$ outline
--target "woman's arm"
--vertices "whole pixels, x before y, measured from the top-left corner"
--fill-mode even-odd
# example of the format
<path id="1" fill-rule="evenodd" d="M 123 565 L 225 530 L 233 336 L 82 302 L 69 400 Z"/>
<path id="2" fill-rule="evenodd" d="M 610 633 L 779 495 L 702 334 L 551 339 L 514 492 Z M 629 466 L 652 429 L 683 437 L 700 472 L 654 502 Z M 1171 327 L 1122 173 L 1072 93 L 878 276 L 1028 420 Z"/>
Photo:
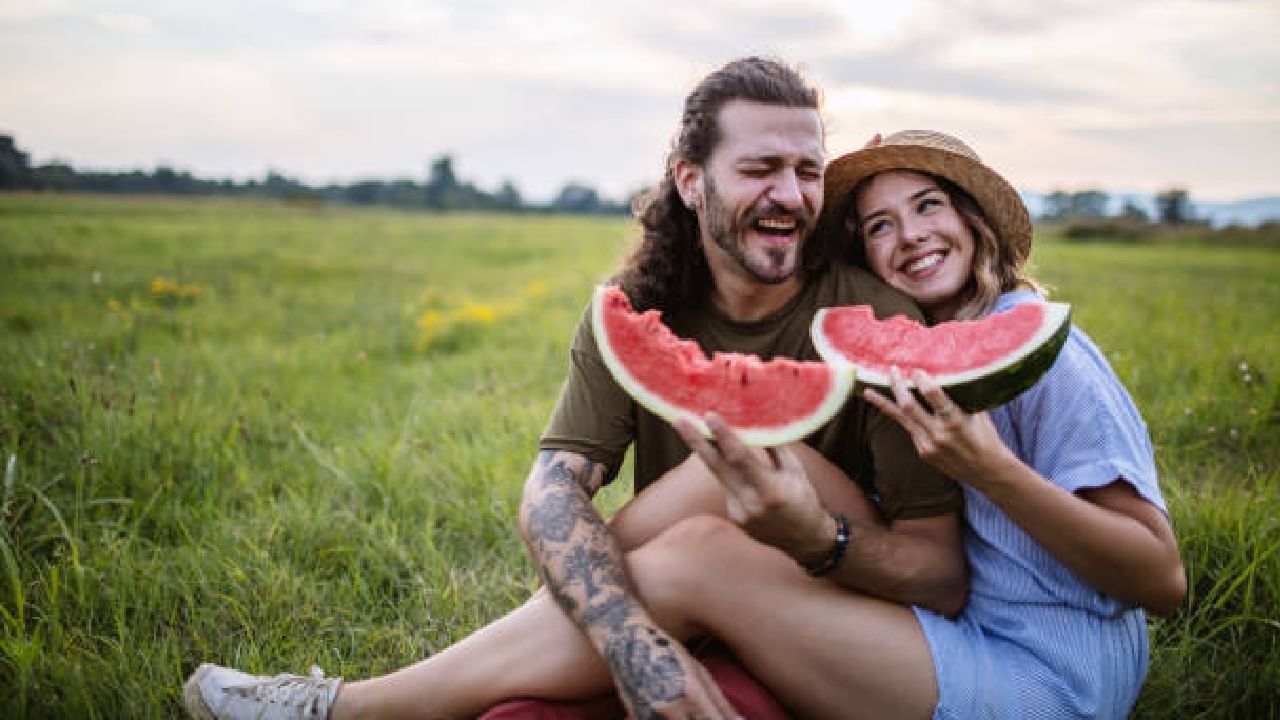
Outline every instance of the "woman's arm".
<path id="1" fill-rule="evenodd" d="M 1094 587 L 1119 599 L 1139 605 L 1156 615 L 1168 616 L 1176 610 L 1186 593 L 1186 577 L 1172 529 L 1164 513 L 1138 495 L 1131 485 L 1119 478 L 1106 486 L 1070 493 L 1049 482 L 1008 451 L 997 466 L 975 481 L 963 478 L 981 492 L 1062 563 Z"/>
<path id="2" fill-rule="evenodd" d="M 1105 486 L 1072 493 L 1058 487 L 1029 467 L 1004 445 L 986 412 L 971 415 L 958 408 L 926 374 L 917 372 L 912 378 L 932 412 L 918 404 L 900 375 L 892 373 L 895 401 L 869 390 L 866 399 L 905 427 L 923 458 L 956 479 L 981 492 L 1005 512 L 1008 517 L 1081 578 L 1106 594 L 1141 606 L 1158 615 L 1170 615 L 1180 604 L 1186 592 L 1185 573 L 1171 527 L 1164 513 L 1139 496 L 1121 477 Z"/>

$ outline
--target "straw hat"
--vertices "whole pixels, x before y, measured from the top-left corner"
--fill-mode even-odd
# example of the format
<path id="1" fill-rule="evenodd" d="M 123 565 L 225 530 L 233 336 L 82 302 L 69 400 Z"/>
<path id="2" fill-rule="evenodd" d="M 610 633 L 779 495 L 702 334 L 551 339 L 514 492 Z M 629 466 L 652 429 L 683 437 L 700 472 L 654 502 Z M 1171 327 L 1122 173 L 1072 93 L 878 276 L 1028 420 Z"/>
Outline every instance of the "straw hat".
<path id="1" fill-rule="evenodd" d="M 885 137 L 879 146 L 847 153 L 829 164 L 825 174 L 824 208 L 821 224 L 830 228 L 843 228 L 852 190 L 863 179 L 886 170 L 915 170 L 946 178 L 969 193 L 978 204 L 998 236 L 1010 251 L 1015 266 L 1021 267 L 1027 260 L 1030 250 L 1033 230 L 1029 214 L 1019 195 L 1005 179 L 981 161 L 974 151 L 957 138 L 940 132 L 920 130 L 905 130 Z"/>

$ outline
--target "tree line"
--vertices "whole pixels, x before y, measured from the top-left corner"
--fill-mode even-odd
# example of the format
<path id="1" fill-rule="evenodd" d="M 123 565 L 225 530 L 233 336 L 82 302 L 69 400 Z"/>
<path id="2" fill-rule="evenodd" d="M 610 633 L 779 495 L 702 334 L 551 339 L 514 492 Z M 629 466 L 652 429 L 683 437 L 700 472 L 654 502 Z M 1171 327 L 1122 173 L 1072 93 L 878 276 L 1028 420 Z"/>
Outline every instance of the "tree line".
<path id="1" fill-rule="evenodd" d="M 624 214 L 630 211 L 630 199 L 619 202 L 602 197 L 593 187 L 577 182 L 567 183 L 549 203 L 532 203 L 526 200 L 512 181 L 505 181 L 495 191 L 487 191 L 457 177 L 450 154 L 433 158 L 422 181 L 407 179 L 355 181 L 351 183 L 312 186 L 272 170 L 261 179 L 240 180 L 203 178 L 162 164 L 151 171 L 137 170 L 113 172 L 79 170 L 64 161 L 32 166 L 29 154 L 20 149 L 12 135 L 0 135 L 0 190 L 22 190 L 199 196 L 204 195 L 254 197 L 309 202 L 329 202 L 359 205 L 376 205 L 436 211 L 554 212 L 589 214 Z"/>
<path id="2" fill-rule="evenodd" d="M 1045 196 L 1045 207 L 1039 219 L 1046 221 L 1098 220 L 1105 218 L 1113 218 L 1138 224 L 1157 223 L 1165 225 L 1185 225 L 1204 222 L 1195 216 L 1194 208 L 1188 190 L 1180 187 L 1171 187 L 1156 193 L 1154 197 L 1154 216 L 1130 199 L 1124 199 L 1117 215 L 1109 212 L 1110 198 L 1107 193 L 1094 189 L 1071 192 L 1056 190 Z"/>
<path id="3" fill-rule="evenodd" d="M 368 180 L 314 187 L 274 171 L 268 171 L 261 180 L 206 179 L 162 164 L 151 171 L 136 170 L 120 172 L 82 171 L 63 161 L 31 166 L 29 154 L 20 149 L 11 135 L 0 135 L 0 190 L 19 189 L 70 192 L 239 196 L 383 206 L 440 211 L 557 212 L 591 214 L 627 214 L 635 195 L 621 202 L 604 198 L 593 188 L 582 183 L 568 182 L 549 203 L 528 203 L 509 179 L 493 191 L 486 191 L 456 177 L 451 155 L 441 155 L 430 162 L 423 182 L 410 179 Z M 1189 192 L 1176 186 L 1154 195 L 1154 216 L 1131 200 L 1125 200 L 1118 214 L 1109 212 L 1110 198 L 1106 192 L 1092 189 L 1072 192 L 1057 190 L 1046 196 L 1040 221 L 1069 222 L 1115 219 L 1132 224 L 1187 225 L 1197 223 Z"/>

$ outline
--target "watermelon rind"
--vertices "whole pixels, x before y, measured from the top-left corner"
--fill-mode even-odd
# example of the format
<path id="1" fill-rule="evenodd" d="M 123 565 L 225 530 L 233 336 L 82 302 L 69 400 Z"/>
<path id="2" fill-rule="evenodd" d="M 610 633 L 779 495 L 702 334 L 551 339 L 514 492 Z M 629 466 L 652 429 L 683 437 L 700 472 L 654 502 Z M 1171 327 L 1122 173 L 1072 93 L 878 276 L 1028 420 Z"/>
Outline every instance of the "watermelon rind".
<path id="1" fill-rule="evenodd" d="M 960 408 L 971 414 L 1007 403 L 1034 385 L 1052 366 L 1066 341 L 1071 327 L 1071 305 L 1066 303 L 1046 302 L 1043 321 L 1035 334 L 1016 349 L 990 364 L 962 372 L 932 376 L 934 380 Z M 823 319 L 829 310 L 824 308 L 816 313 L 810 330 L 815 348 L 822 358 L 832 364 L 854 365 L 833 343 L 822 330 Z M 888 390 L 891 381 L 886 374 L 858 366 L 855 370 L 858 384 Z M 909 377 L 904 377 L 906 387 L 916 387 Z"/>
<path id="2" fill-rule="evenodd" d="M 828 365 L 831 373 L 831 386 L 821 404 L 809 415 L 797 418 L 786 424 L 767 427 L 733 427 L 741 443 L 753 447 L 775 447 L 803 439 L 830 421 L 843 406 L 855 383 L 855 374 L 852 367 L 845 365 Z M 671 424 L 680 418 L 687 418 L 704 437 L 710 438 L 711 434 L 705 420 L 687 409 L 669 402 L 649 390 L 632 375 L 610 345 L 604 320 L 605 296 L 610 289 L 609 285 L 601 285 L 596 288 L 592 303 L 592 322 L 597 346 L 609 371 L 622 388 L 643 407 Z"/>

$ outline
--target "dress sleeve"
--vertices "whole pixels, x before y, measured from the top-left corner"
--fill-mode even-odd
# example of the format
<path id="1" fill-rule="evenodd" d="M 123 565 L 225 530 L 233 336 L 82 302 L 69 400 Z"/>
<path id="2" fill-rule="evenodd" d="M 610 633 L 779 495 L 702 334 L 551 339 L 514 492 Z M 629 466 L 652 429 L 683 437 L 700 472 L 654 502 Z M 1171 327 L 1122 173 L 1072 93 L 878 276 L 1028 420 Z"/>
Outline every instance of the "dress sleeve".
<path id="1" fill-rule="evenodd" d="M 1083 332 L 1073 326 L 1058 360 L 1035 387 L 992 414 L 998 429 L 1014 453 L 1043 476 L 1069 492 L 1105 486 L 1119 479 L 1128 483 L 1145 499 L 1165 512 L 1165 504 L 1158 486 L 1157 473 L 1148 429 L 1132 399 L 1099 350 Z"/>
<path id="2" fill-rule="evenodd" d="M 612 481 L 620 469 L 627 449 L 635 436 L 636 408 L 633 400 L 615 381 L 605 365 L 595 341 L 589 305 L 579 322 L 569 354 L 568 372 L 556 404 L 546 427 L 540 437 L 539 446 L 540 450 L 566 450 L 580 454 L 607 467 L 606 482 Z"/>

